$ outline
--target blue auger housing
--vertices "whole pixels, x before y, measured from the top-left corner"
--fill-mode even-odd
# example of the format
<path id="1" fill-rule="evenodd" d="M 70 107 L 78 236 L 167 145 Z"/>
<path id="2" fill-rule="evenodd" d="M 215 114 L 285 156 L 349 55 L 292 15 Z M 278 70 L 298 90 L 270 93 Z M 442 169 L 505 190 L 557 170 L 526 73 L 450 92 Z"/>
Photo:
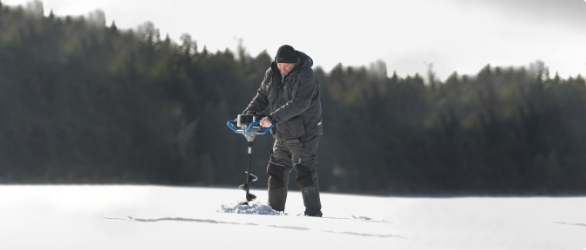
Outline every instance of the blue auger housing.
<path id="1" fill-rule="evenodd" d="M 245 129 L 238 129 L 234 128 L 233 124 L 237 124 L 237 122 L 235 121 L 228 121 L 227 125 L 236 133 L 242 134 L 246 134 L 247 133 L 257 125 L 260 127 L 260 122 L 258 121 L 252 123 Z M 263 135 L 269 132 L 274 126 L 275 125 L 270 126 L 270 127 L 263 131 L 264 130 L 257 130 L 251 132 L 256 132 L 256 135 Z"/>
<path id="2" fill-rule="evenodd" d="M 266 116 L 261 115 L 257 115 L 252 112 L 247 113 L 249 114 L 239 114 L 237 121 L 228 121 L 227 123 L 228 127 L 234 131 L 235 133 L 242 134 L 245 136 L 248 142 L 252 142 L 256 135 L 263 135 L 269 132 L 274 126 L 273 125 L 263 130 L 263 129 L 260 125 L 260 119 Z M 236 127 L 233 126 L 236 125 Z"/>

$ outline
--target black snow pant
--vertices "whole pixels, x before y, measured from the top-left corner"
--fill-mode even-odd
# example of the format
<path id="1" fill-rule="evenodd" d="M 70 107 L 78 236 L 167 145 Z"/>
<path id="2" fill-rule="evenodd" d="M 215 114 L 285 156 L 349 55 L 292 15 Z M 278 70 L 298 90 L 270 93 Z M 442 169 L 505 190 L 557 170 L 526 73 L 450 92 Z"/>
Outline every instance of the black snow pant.
<path id="1" fill-rule="evenodd" d="M 305 215 L 314 216 L 322 216 L 317 173 L 318 164 L 317 159 L 317 152 L 319 136 L 310 136 L 301 138 L 285 139 L 276 139 L 270 157 L 267 172 L 269 176 L 268 187 L 269 198 L 268 203 L 275 210 L 284 212 L 287 195 L 289 176 L 293 168 L 297 171 L 296 183 L 301 188 L 304 204 L 306 208 Z"/>

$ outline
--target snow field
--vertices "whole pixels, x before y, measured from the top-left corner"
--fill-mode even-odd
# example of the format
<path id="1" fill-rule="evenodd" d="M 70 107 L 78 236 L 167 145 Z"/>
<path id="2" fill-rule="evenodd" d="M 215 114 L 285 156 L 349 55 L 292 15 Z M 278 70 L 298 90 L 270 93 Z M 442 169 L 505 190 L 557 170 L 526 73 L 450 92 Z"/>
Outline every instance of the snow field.
<path id="1" fill-rule="evenodd" d="M 251 190 L 258 197 L 251 210 L 240 210 L 245 214 L 231 213 L 238 201 L 244 200 L 245 193 L 237 189 L 203 188 L 186 188 L 151 186 L 0 186 L 0 249 L 223 249 L 340 249 L 578 249 L 586 249 L 586 197 L 571 198 L 408 198 L 363 196 L 323 193 L 321 199 L 325 218 L 299 216 L 304 210 L 300 192 L 289 192 L 285 214 L 262 215 L 255 212 L 271 212 L 266 204 L 266 190 Z"/>

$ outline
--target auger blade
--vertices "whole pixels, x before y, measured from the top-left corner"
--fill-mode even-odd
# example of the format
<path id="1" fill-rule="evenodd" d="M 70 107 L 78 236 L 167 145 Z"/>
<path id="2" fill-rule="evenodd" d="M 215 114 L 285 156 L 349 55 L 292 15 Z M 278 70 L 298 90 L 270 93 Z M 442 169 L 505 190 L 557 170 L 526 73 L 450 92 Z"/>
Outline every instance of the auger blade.
<path id="1" fill-rule="evenodd" d="M 240 185 L 239 186 L 238 188 L 241 190 L 246 191 L 248 186 L 250 182 L 254 182 L 258 180 L 258 177 L 255 175 L 251 173 L 250 174 L 250 175 L 248 179 L 248 182 Z M 244 172 L 248 174 L 248 172 L 246 171 Z"/>
<path id="2" fill-rule="evenodd" d="M 258 177 L 255 175 L 251 173 L 250 174 L 250 175 L 248 179 L 249 182 L 254 182 L 258 180 Z M 245 173 L 248 173 L 246 170 Z"/>
<path id="3" fill-rule="evenodd" d="M 247 201 L 252 201 L 256 199 L 257 198 L 254 194 L 250 193 L 249 193 L 247 197 Z"/>
<path id="4" fill-rule="evenodd" d="M 247 198 L 246 196 L 247 200 L 248 201 L 245 201 L 238 204 L 241 205 L 249 205 L 249 203 L 247 202 L 253 201 L 257 198 L 256 195 L 252 194 L 253 193 L 248 193 Z"/>
<path id="5" fill-rule="evenodd" d="M 249 187 L 251 182 L 254 182 L 258 180 L 258 177 L 255 175 L 251 173 L 247 173 L 249 172 L 247 171 L 244 172 L 248 175 L 248 179 L 247 183 L 242 184 L 237 187 L 241 190 L 245 191 L 249 191 Z M 247 192 L 247 198 L 246 196 L 247 202 L 244 202 L 240 204 L 242 205 L 248 205 L 248 201 L 252 201 L 256 199 L 256 195 L 253 194 L 249 192 Z"/>

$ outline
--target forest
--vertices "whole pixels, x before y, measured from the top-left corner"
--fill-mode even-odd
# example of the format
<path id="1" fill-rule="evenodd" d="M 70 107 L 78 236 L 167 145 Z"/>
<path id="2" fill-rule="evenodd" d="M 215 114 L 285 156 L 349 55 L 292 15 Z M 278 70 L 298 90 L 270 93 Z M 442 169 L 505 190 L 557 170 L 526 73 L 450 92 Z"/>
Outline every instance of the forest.
<path id="1" fill-rule="evenodd" d="M 234 134 L 225 124 L 242 112 L 254 96 L 272 59 L 267 50 L 253 57 L 242 45 L 238 49 L 212 52 L 198 46 L 196 41 L 186 34 L 178 43 L 164 36 L 149 22 L 134 30 L 119 30 L 114 23 L 107 25 L 99 12 L 89 17 L 59 17 L 31 8 L 3 6 L 0 2 L 0 184 L 122 184 L 236 187 L 245 180 L 247 149 L 244 137 Z M 350 67 L 339 64 L 329 72 L 319 67 L 313 67 L 319 81 L 323 113 L 324 134 L 320 140 L 319 157 L 320 187 L 322 191 L 379 195 L 586 195 L 586 81 L 580 75 L 564 79 L 550 72 L 544 62 L 537 61 L 529 67 L 502 67 L 487 65 L 475 75 L 461 75 L 455 72 L 444 81 L 436 77 L 431 66 L 426 73 L 403 77 L 387 72 L 385 62 L 379 61 L 363 67 Z M 254 140 L 252 172 L 261 178 L 251 187 L 266 188 L 266 169 L 273 138 L 266 134 Z M 290 189 L 297 189 L 293 180 Z"/>

